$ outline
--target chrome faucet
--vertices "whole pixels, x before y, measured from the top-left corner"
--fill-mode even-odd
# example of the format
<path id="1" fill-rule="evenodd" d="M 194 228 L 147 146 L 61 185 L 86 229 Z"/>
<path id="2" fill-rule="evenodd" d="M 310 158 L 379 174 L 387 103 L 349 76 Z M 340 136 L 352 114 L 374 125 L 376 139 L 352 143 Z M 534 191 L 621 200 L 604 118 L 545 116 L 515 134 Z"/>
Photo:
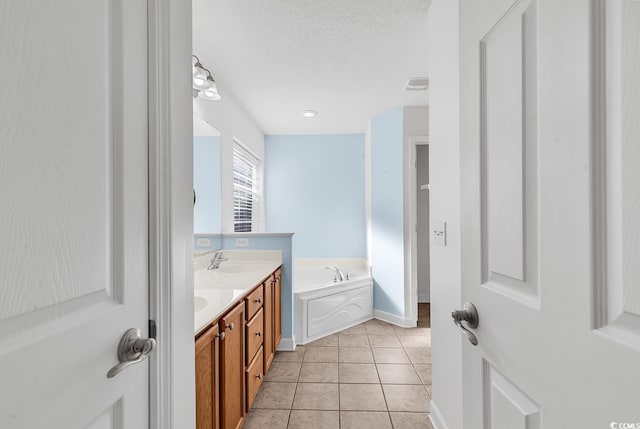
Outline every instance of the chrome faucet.
<path id="1" fill-rule="evenodd" d="M 221 262 L 227 261 L 229 259 L 222 256 L 224 256 L 223 251 L 216 251 L 212 259 L 211 260 L 210 264 L 207 268 L 207 270 L 214 270 L 219 268 Z"/>
<path id="2" fill-rule="evenodd" d="M 336 267 L 331 265 L 329 266 L 328 266 L 324 269 L 330 269 L 335 271 L 336 276 L 334 280 L 335 282 L 339 281 L 341 282 L 345 280 L 345 277 L 342 271 Z"/>

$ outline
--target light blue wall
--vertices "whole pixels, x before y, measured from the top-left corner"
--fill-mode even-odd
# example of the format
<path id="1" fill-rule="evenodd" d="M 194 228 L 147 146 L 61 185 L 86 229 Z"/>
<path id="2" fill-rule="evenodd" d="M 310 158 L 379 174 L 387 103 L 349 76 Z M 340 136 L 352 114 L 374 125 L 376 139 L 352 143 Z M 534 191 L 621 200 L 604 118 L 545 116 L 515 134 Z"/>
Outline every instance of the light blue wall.
<path id="1" fill-rule="evenodd" d="M 343 135 L 311 135 L 265 136 L 265 173 L 266 231 L 294 231 L 295 258 L 366 258 L 365 197 L 364 144 L 364 134 L 347 134 Z"/>
<path id="2" fill-rule="evenodd" d="M 194 209 L 194 233 L 219 233 L 221 230 L 221 183 L 220 160 L 220 136 L 208 136 L 206 137 L 194 137 L 193 142 L 193 153 L 194 187 L 197 196 L 197 200 Z"/>
<path id="3" fill-rule="evenodd" d="M 374 284 L 374 308 L 383 311 L 404 317 L 404 272 L 403 203 L 403 109 L 397 109 L 371 119 L 370 137 L 371 153 L 371 261 Z"/>
<path id="4" fill-rule="evenodd" d="M 234 234 L 222 236 L 222 249 L 249 250 L 281 250 L 283 263 L 281 283 L 282 287 L 282 339 L 293 339 L 294 315 L 294 296 L 292 284 L 293 279 L 292 238 L 291 234 L 267 237 L 262 237 L 254 235 L 250 234 Z M 249 246 L 236 247 L 235 240 L 242 237 L 247 237 L 249 240 Z"/>

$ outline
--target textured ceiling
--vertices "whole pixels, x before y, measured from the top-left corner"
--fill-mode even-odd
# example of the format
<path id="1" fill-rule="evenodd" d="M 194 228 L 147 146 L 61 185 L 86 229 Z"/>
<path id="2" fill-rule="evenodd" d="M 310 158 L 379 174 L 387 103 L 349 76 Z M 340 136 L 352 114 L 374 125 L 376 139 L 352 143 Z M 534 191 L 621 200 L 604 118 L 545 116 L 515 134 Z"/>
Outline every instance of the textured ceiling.
<path id="1" fill-rule="evenodd" d="M 265 134 L 316 134 L 364 132 L 370 117 L 398 107 L 428 105 L 427 92 L 410 92 L 403 90 L 410 77 L 428 76 L 426 27 L 429 0 L 193 0 L 194 52 L 213 73 L 222 95 L 232 93 Z M 316 110 L 319 114 L 311 120 L 300 115 L 307 109 Z"/>

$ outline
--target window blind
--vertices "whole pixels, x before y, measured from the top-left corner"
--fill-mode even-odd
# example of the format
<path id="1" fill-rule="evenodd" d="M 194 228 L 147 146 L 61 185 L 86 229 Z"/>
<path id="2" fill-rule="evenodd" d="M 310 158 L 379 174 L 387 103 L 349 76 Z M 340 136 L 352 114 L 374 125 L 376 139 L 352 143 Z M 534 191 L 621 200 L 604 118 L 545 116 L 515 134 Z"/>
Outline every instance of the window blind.
<path id="1" fill-rule="evenodd" d="M 251 232 L 254 228 L 256 220 L 258 199 L 257 169 L 259 161 L 255 156 L 238 144 L 235 144 L 233 151 L 233 165 L 234 227 L 234 232 Z"/>

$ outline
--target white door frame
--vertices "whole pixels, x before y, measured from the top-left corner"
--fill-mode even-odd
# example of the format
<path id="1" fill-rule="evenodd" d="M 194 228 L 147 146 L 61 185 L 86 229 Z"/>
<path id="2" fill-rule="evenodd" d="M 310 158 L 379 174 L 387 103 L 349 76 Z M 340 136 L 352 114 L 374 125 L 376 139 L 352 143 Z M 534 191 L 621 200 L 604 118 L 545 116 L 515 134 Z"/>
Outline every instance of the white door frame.
<path id="1" fill-rule="evenodd" d="M 148 0 L 149 145 L 149 317 L 156 321 L 158 347 L 150 361 L 149 420 L 151 428 L 163 429 L 195 427 L 195 402 L 193 308 L 193 259 L 192 128 L 192 107 L 190 70 L 192 43 L 191 0 Z"/>
<path id="2" fill-rule="evenodd" d="M 408 185 L 409 193 L 407 208 L 409 211 L 409 245 L 405 257 L 409 262 L 409 273 L 405 272 L 405 276 L 409 279 L 405 283 L 405 296 L 408 297 L 406 317 L 416 327 L 418 314 L 417 308 L 418 304 L 417 279 L 417 190 L 416 182 L 417 180 L 417 145 L 429 145 L 429 137 L 426 135 L 409 136 L 407 142 L 405 154 L 409 159 L 408 171 L 405 171 L 409 181 Z"/>

